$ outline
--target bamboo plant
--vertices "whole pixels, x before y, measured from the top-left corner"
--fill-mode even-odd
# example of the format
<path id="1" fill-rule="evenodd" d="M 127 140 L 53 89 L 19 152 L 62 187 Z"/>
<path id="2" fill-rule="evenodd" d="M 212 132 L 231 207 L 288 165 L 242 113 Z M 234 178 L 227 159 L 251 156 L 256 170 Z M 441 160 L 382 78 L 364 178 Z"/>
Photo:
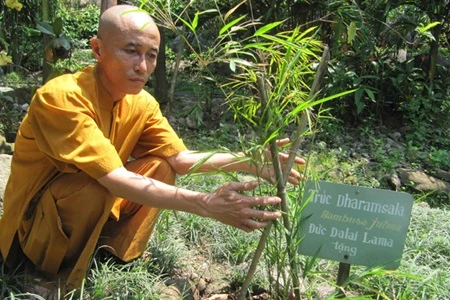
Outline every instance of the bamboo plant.
<path id="1" fill-rule="evenodd" d="M 217 18 L 223 25 L 219 30 L 213 46 L 203 53 L 197 53 L 189 43 L 187 38 L 183 39 L 198 58 L 199 64 L 206 66 L 211 63 L 226 63 L 234 75 L 225 82 L 217 82 L 225 95 L 230 108 L 234 111 L 235 120 L 252 132 L 253 140 L 245 142 L 253 147 L 242 149 L 247 154 L 246 161 L 258 168 L 270 163 L 275 171 L 275 184 L 271 191 L 282 199 L 280 207 L 283 216 L 280 224 L 276 222 L 266 227 L 263 232 L 245 281 L 241 289 L 239 299 L 244 299 L 261 256 L 265 253 L 269 263 L 267 267 L 275 296 L 286 299 L 293 296 L 300 300 L 300 268 L 297 249 L 301 239 L 299 235 L 299 215 L 304 205 L 301 201 L 303 192 L 301 187 L 292 187 L 287 184 L 287 170 L 291 169 L 301 140 L 304 136 L 312 133 L 313 108 L 318 107 L 325 102 L 342 96 L 346 93 L 318 99 L 319 85 L 320 79 L 326 67 L 327 55 L 326 47 L 314 37 L 317 28 L 297 28 L 284 30 L 282 21 L 266 24 L 262 24 L 245 16 L 233 16 L 238 8 L 244 1 L 223 15 L 217 10 L 209 10 L 195 14 L 191 21 L 175 15 L 170 16 L 150 2 L 144 7 L 156 13 L 157 19 L 167 28 L 175 28 L 172 17 L 181 22 L 196 36 L 199 16 L 205 13 L 217 13 Z M 287 164 L 282 165 L 278 159 L 277 140 L 289 136 L 292 142 L 289 151 L 290 157 Z M 314 81 L 313 63 L 321 62 L 318 73 Z M 214 74 L 209 74 L 209 78 L 214 78 Z"/>

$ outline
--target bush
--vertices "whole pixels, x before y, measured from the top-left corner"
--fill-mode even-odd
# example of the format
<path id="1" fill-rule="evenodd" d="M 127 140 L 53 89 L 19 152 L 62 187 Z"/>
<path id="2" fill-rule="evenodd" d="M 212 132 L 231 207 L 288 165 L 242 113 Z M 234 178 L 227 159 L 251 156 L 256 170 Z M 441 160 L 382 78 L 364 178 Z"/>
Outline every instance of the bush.
<path id="1" fill-rule="evenodd" d="M 30 71 L 35 71 L 39 70 L 42 64 L 42 48 L 41 43 L 42 39 L 39 35 L 35 35 L 31 29 L 35 27 L 40 10 L 38 4 L 34 1 L 22 1 L 23 7 L 20 11 L 8 9 L 6 6 L 0 9 L 0 49 L 5 49 L 12 58 L 13 64 L 3 70 L 7 73 L 13 71 L 17 71 L 18 66 Z"/>
<path id="2" fill-rule="evenodd" d="M 100 14 L 100 8 L 94 4 L 89 4 L 83 8 L 61 6 L 58 10 L 56 15 L 63 19 L 63 28 L 66 35 L 71 41 L 74 48 L 89 48 L 89 42 L 92 37 L 96 35 L 97 31 Z"/>

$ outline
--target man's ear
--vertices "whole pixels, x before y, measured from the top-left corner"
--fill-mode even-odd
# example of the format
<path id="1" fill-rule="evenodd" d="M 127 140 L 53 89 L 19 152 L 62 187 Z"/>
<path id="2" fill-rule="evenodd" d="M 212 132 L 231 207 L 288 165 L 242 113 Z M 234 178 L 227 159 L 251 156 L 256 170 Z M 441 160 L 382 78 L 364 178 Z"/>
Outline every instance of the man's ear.
<path id="1" fill-rule="evenodd" d="M 90 39 L 91 47 L 94 56 L 97 61 L 100 61 L 102 56 L 101 57 L 102 49 L 102 42 L 98 37 L 94 37 Z"/>

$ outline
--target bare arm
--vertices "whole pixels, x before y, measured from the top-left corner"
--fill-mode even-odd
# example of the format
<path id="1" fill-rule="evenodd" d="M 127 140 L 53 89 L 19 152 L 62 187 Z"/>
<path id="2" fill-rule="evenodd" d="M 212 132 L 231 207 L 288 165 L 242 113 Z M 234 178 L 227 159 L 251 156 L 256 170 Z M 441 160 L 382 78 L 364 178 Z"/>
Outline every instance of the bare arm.
<path id="1" fill-rule="evenodd" d="M 246 191 L 256 188 L 257 182 L 238 183 L 234 182 L 223 185 L 215 191 L 211 193 L 205 193 L 197 192 L 172 186 L 150 178 L 133 173 L 123 167 L 117 169 L 98 179 L 99 183 L 106 187 L 111 193 L 117 196 L 139 204 L 165 209 L 183 211 L 201 216 L 215 219 L 248 232 L 252 230 L 264 227 L 268 221 L 278 218 L 282 215 L 278 212 L 273 212 L 254 209 L 253 207 L 257 205 L 274 205 L 280 202 L 280 198 L 271 196 L 263 197 L 255 197 L 245 196 L 239 192 Z"/>
<path id="2" fill-rule="evenodd" d="M 260 166 L 256 166 L 247 162 L 243 153 L 203 153 L 186 150 L 170 157 L 167 159 L 172 168 L 179 174 L 182 175 L 189 173 L 191 171 L 191 167 L 200 161 L 207 160 L 195 172 L 206 172 L 219 170 L 230 172 L 236 171 L 249 173 L 260 176 L 269 181 L 274 181 L 274 172 L 271 165 Z M 292 169 L 289 174 L 288 181 L 293 184 L 298 184 L 302 177 L 298 171 L 294 169 Z M 281 163 L 287 162 L 289 154 L 284 153 L 280 153 L 279 158 Z M 300 165 L 305 165 L 305 160 L 296 156 L 294 163 Z M 282 139 L 277 142 L 279 146 L 282 146 L 289 142 L 289 139 Z M 268 159 L 270 162 L 270 153 L 267 152 Z"/>
<path id="3" fill-rule="evenodd" d="M 210 193 L 203 193 L 172 186 L 150 178 L 133 173 L 122 167 L 111 172 L 97 180 L 113 194 L 139 204 L 164 209 L 183 211 L 205 217 L 212 218 L 245 231 L 249 231 L 264 227 L 269 221 L 280 217 L 281 213 L 255 209 L 254 206 L 263 205 L 275 205 L 281 201 L 278 197 L 268 196 L 246 196 L 241 192 L 252 190 L 257 187 L 257 182 L 249 182 L 243 183 L 235 182 L 227 183 Z M 244 159 L 244 153 L 202 153 L 190 151 L 184 151 L 167 158 L 170 165 L 178 174 L 187 174 L 193 165 L 200 161 L 207 160 L 195 171 L 202 172 L 215 171 L 219 169 L 226 171 L 235 171 L 246 172 L 261 176 L 269 180 L 273 179 L 273 170 L 271 166 L 256 167 L 249 164 Z M 295 170 L 290 171 L 289 182 L 296 184 L 301 180 L 300 174 Z M 281 153 L 279 157 L 281 162 L 287 161 L 289 155 Z M 304 159 L 296 158 L 295 163 L 304 164 Z M 280 140 L 279 145 L 287 143 L 288 139 Z"/>
<path id="4" fill-rule="evenodd" d="M 220 153 L 198 152 L 187 150 L 167 158 L 168 161 L 172 168 L 180 175 L 184 175 L 190 172 L 193 166 L 200 161 L 207 159 L 207 161 L 201 165 L 196 171 L 199 172 L 207 172 L 220 170 L 229 172 L 238 171 L 252 173 L 252 168 L 248 163 L 242 160 L 245 157 L 243 153 Z"/>

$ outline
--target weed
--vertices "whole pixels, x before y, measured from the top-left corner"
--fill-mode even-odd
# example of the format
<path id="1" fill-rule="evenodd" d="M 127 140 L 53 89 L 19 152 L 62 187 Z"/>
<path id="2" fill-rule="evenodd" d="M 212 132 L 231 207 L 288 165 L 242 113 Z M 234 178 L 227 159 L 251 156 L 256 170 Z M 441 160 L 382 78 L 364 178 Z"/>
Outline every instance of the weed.
<path id="1" fill-rule="evenodd" d="M 11 143 L 14 142 L 17 131 L 24 115 L 25 115 L 26 109 L 25 107 L 19 105 L 15 99 L 12 96 L 6 95 L 0 90 L 0 128 L 3 132 L 5 136 L 7 142 Z"/>

